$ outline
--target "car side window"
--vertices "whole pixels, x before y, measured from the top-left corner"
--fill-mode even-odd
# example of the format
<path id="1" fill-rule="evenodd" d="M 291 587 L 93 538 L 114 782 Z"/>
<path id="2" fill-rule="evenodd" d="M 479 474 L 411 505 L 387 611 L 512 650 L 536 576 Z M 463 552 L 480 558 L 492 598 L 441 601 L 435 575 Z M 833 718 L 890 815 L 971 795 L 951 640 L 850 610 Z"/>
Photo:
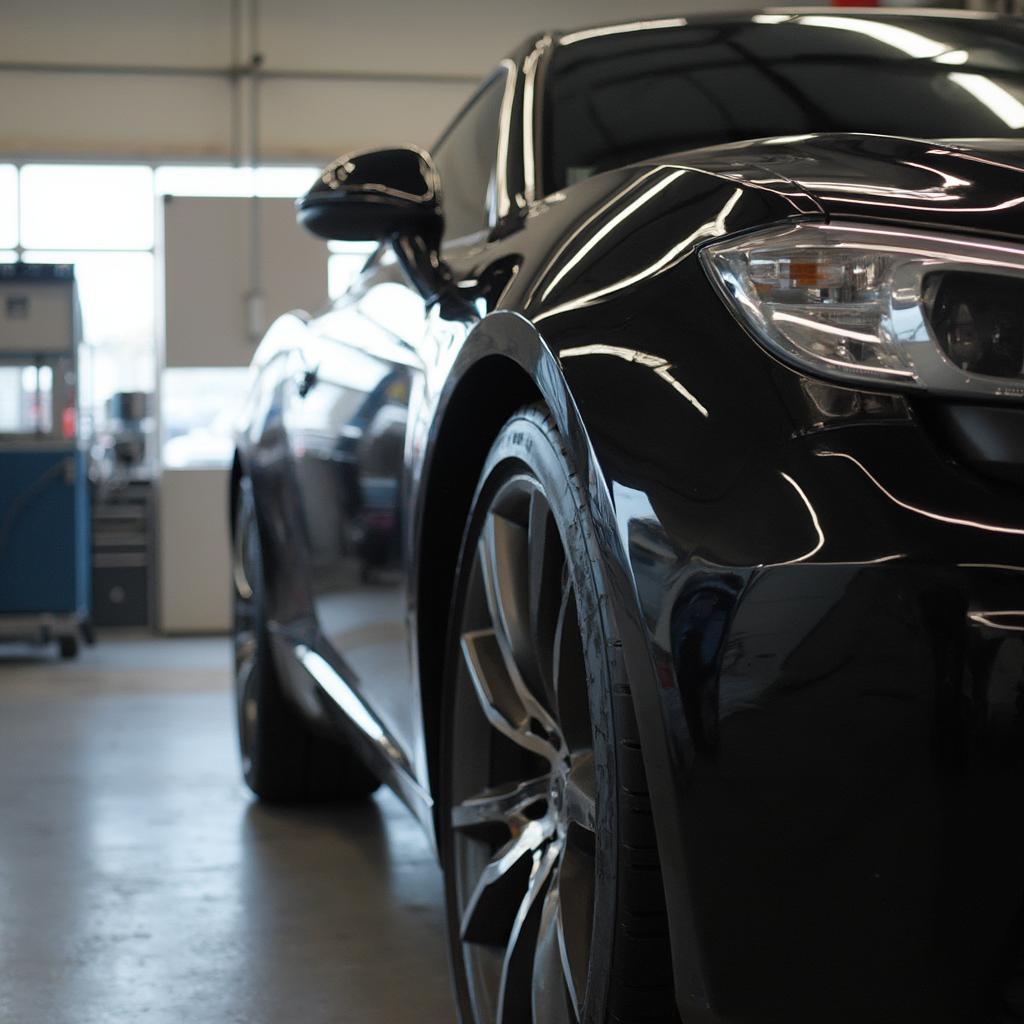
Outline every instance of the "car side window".
<path id="1" fill-rule="evenodd" d="M 507 76 L 499 71 L 484 84 L 432 150 L 431 154 L 440 176 L 442 209 L 444 217 L 444 240 L 449 242 L 479 233 L 491 226 L 490 211 L 493 205 L 499 134 L 499 120 Z"/>

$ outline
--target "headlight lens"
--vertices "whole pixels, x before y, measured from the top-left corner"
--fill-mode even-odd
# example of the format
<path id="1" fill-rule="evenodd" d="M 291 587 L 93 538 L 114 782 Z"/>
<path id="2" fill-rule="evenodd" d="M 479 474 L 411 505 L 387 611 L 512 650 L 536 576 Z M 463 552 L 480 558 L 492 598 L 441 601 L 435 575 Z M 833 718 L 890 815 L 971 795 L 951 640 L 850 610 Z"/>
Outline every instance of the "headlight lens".
<path id="1" fill-rule="evenodd" d="M 874 227 L 801 223 L 766 230 L 707 246 L 701 255 L 704 266 L 736 314 L 767 348 L 803 370 L 843 383 L 872 386 L 889 385 L 950 395 L 1005 398 L 1024 398 L 1024 248 Z"/>
<path id="2" fill-rule="evenodd" d="M 1021 378 L 1024 367 L 1024 280 L 967 272 L 952 271 L 927 275 L 925 279 L 925 307 L 929 322 L 942 350 L 955 365 L 968 372 L 1002 378 Z"/>

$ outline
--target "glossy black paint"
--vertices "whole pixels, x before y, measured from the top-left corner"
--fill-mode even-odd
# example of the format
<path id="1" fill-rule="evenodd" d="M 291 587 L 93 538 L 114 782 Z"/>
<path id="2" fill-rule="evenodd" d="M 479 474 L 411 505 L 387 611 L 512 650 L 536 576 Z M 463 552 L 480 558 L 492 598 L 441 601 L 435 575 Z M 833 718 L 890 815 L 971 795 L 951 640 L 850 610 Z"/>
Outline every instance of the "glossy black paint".
<path id="1" fill-rule="evenodd" d="M 429 155 L 411 146 L 349 154 L 329 165 L 310 189 L 296 204 L 299 223 L 315 234 L 330 239 L 377 240 L 395 235 L 426 238 L 436 244 L 440 233 L 439 179 Z"/>
<path id="2" fill-rule="evenodd" d="M 253 479 L 266 544 L 277 653 L 296 701 L 327 728 L 338 722 L 431 828 L 439 679 L 455 555 L 478 470 L 495 429 L 523 401 L 544 400 L 564 436 L 602 539 L 607 618 L 631 680 L 657 819 L 680 1014 L 688 1022 L 994 1021 L 1003 1002 L 1020 1010 L 1024 962 L 1024 826 L 1020 788 L 1024 692 L 1024 498 L 1017 483 L 972 467 L 944 422 L 949 407 L 813 382 L 772 359 L 732 319 L 695 258 L 702 242 L 788 219 L 838 217 L 1020 240 L 1024 161 L 1012 143 L 955 144 L 845 135 L 745 143 L 686 153 L 600 174 L 553 195 L 540 195 L 541 140 L 531 137 L 555 38 L 542 36 L 507 61 L 507 165 L 488 235 L 433 253 L 449 284 L 439 296 L 410 262 L 384 249 L 349 295 L 316 319 L 283 318 L 263 342 L 236 469 Z"/>
<path id="3" fill-rule="evenodd" d="M 700 153 L 708 156 L 722 173 L 756 166 L 785 181 L 793 182 L 812 196 L 826 217 L 844 220 L 924 226 L 991 237 L 1019 237 L 1024 229 L 1024 199 L 1020 198 L 1024 177 L 1024 140 L 1000 139 L 971 144 L 965 141 L 946 142 L 852 134 L 822 134 L 800 138 L 737 143 Z"/>

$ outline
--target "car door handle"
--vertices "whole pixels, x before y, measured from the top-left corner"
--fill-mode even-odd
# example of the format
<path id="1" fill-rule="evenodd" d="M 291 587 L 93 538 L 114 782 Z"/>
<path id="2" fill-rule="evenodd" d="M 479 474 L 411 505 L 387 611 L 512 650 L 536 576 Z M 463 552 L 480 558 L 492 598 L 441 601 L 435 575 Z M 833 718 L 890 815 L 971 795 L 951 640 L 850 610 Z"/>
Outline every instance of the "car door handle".
<path id="1" fill-rule="evenodd" d="M 318 373 L 316 368 L 305 370 L 297 374 L 295 378 L 296 386 L 299 396 L 303 398 L 307 396 L 310 390 L 314 387 L 318 380 Z"/>

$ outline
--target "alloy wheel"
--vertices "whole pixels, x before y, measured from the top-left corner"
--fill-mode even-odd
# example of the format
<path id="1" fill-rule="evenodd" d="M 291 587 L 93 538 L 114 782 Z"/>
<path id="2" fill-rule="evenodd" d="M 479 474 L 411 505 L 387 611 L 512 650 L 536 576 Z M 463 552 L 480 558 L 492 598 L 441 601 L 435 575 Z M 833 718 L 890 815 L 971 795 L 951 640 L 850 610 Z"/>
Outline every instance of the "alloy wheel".
<path id="1" fill-rule="evenodd" d="M 259 573 L 256 526 L 250 507 L 244 505 L 235 532 L 232 556 L 232 575 L 234 606 L 233 647 L 238 724 L 243 772 L 248 775 L 251 765 L 251 753 L 258 715 L 258 703 L 254 686 L 260 624 L 257 589 Z"/>
<path id="2" fill-rule="evenodd" d="M 558 526 L 539 483 L 531 476 L 517 473 L 498 488 L 480 525 L 461 612 L 453 714 L 450 816 L 454 900 L 466 988 L 478 1024 L 558 1024 L 579 1021 L 586 995 L 594 905 L 597 778 L 585 663 L 572 578 Z"/>

